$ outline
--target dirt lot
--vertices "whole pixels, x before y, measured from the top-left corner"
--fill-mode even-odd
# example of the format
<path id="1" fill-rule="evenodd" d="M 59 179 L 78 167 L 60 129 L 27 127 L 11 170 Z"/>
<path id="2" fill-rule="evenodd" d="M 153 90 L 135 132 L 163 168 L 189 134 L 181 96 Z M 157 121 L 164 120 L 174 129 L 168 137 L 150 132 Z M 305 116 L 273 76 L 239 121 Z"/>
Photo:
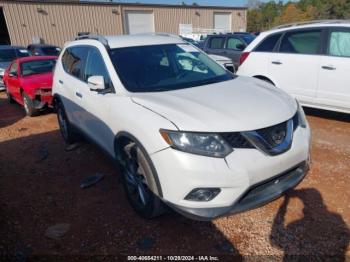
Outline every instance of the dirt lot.
<path id="1" fill-rule="evenodd" d="M 25 117 L 22 108 L 17 105 L 9 105 L 1 92 L 0 97 L 0 254 L 8 254 L 20 259 L 33 255 L 120 255 L 138 255 L 142 254 L 157 255 L 218 255 L 224 258 L 234 255 L 252 258 L 260 258 L 255 255 L 278 255 L 279 259 L 286 255 L 336 255 L 338 260 L 350 259 L 350 194 L 349 190 L 350 174 L 350 116 L 314 110 L 307 111 L 313 134 L 312 157 L 313 161 L 311 171 L 305 180 L 294 190 L 287 195 L 261 208 L 240 214 L 218 219 L 212 222 L 199 222 L 188 220 L 172 212 L 152 221 L 145 221 L 136 215 L 127 202 L 121 183 L 119 173 L 107 157 L 91 144 L 84 143 L 73 151 L 66 151 L 64 143 L 58 130 L 56 115 L 50 112 L 34 118 Z M 80 189 L 80 183 L 84 178 L 97 172 L 106 174 L 105 178 L 95 186 L 85 189 Z M 45 236 L 47 228 L 60 223 L 68 224 L 66 233 L 57 240 Z"/>

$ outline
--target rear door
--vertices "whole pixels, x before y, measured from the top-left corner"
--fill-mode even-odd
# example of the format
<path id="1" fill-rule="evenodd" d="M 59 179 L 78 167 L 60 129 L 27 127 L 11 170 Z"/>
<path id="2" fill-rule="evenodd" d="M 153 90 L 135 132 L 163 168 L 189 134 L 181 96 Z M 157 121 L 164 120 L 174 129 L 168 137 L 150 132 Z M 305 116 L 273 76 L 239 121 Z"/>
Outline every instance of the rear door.
<path id="1" fill-rule="evenodd" d="M 308 103 L 313 104 L 315 101 L 316 95 L 316 91 L 318 84 L 318 76 L 321 57 L 321 49 L 322 29 L 301 29 L 288 31 L 283 35 L 279 45 L 279 53 L 272 53 L 269 63 L 269 71 L 272 76 L 276 86 L 284 90 L 306 104 Z"/>
<path id="2" fill-rule="evenodd" d="M 81 118 L 84 109 L 80 107 L 81 105 L 80 101 L 82 97 L 81 89 L 85 84 L 83 80 L 83 76 L 84 64 L 86 60 L 88 48 L 87 46 L 74 46 L 66 49 L 62 57 L 62 63 L 63 69 L 66 73 L 61 73 L 59 79 L 57 79 L 58 83 L 61 87 L 61 98 L 65 107 L 66 112 L 71 123 L 72 123 L 79 128 L 82 128 L 82 123 Z"/>
<path id="3" fill-rule="evenodd" d="M 341 110 L 345 109 L 350 110 L 350 33 L 350 28 L 330 28 L 327 37 L 327 50 L 326 48 L 327 55 L 322 57 L 320 63 L 319 86 L 317 92 L 317 103 L 327 107 L 330 107 Z"/>

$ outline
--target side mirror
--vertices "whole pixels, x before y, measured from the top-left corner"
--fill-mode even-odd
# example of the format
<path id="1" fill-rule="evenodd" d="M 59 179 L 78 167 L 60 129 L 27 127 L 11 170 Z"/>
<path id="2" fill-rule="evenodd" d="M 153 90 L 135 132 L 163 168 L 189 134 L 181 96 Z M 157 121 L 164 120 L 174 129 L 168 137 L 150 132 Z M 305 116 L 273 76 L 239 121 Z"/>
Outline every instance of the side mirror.
<path id="1" fill-rule="evenodd" d="M 88 85 L 91 91 L 98 91 L 103 90 L 105 89 L 105 85 L 104 78 L 103 76 L 99 76 L 95 75 L 97 76 L 92 76 L 88 78 Z"/>
<path id="2" fill-rule="evenodd" d="M 237 50 L 242 51 L 244 50 L 246 46 L 243 44 L 237 44 L 236 47 Z"/>
<path id="3" fill-rule="evenodd" d="M 17 74 L 12 72 L 13 73 L 9 73 L 9 77 L 17 77 Z"/>

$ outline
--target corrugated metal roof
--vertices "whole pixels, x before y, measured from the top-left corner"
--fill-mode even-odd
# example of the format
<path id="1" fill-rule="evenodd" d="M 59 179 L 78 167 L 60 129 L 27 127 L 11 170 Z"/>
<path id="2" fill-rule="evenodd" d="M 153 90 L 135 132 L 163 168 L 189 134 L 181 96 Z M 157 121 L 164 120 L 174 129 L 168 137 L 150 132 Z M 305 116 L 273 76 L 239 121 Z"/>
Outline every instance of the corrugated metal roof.
<path id="1" fill-rule="evenodd" d="M 32 3 L 51 4 L 49 3 L 60 4 L 66 4 L 89 5 L 115 5 L 120 6 L 118 5 L 127 6 L 134 6 L 157 7 L 168 7 L 177 8 L 175 7 L 184 8 L 208 9 L 239 9 L 246 10 L 247 8 L 248 7 L 235 6 L 231 6 L 199 5 L 186 5 L 164 4 L 160 4 L 138 3 L 133 3 L 111 2 L 106 2 L 90 1 L 68 0 L 14 0 L 1 0 L 0 2 L 15 2 L 24 3 L 28 2 Z"/>

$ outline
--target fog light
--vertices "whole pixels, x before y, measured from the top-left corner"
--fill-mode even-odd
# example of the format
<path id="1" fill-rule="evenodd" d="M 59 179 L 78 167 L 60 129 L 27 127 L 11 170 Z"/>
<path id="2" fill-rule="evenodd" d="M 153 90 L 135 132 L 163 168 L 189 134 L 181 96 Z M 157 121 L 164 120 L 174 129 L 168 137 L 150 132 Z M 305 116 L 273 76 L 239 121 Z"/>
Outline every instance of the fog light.
<path id="1" fill-rule="evenodd" d="M 221 189 L 219 188 L 195 188 L 197 189 L 193 189 L 185 198 L 185 200 L 196 201 L 209 201 L 216 197 L 221 191 Z"/>

